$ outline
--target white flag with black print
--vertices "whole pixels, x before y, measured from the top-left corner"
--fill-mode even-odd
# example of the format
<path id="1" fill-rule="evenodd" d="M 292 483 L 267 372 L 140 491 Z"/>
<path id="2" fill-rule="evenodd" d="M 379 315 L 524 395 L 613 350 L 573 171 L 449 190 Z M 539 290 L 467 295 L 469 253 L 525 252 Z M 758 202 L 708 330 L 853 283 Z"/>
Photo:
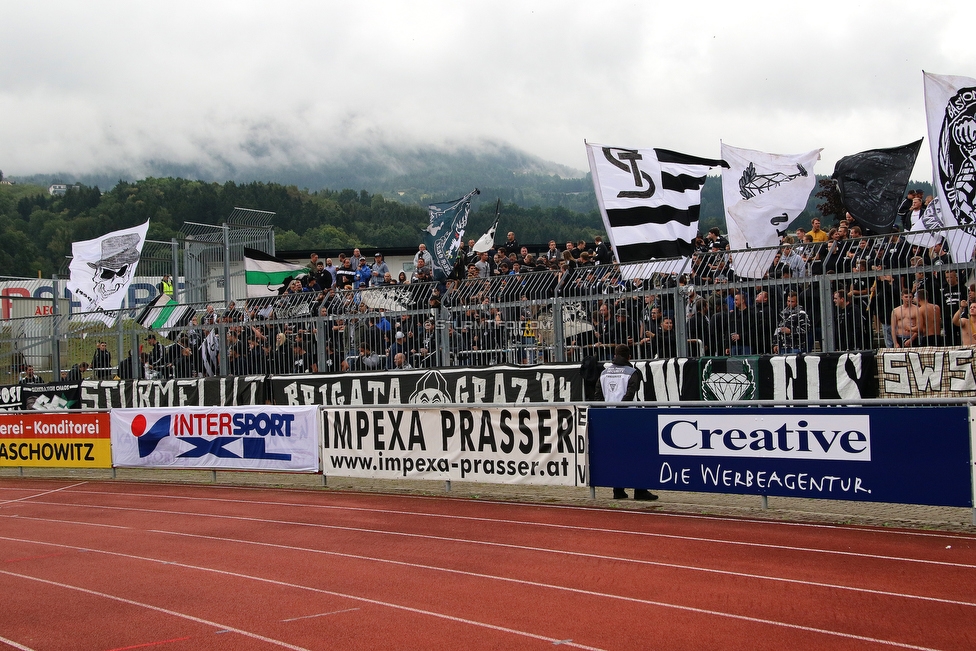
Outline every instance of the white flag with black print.
<path id="1" fill-rule="evenodd" d="M 69 265 L 70 277 L 67 287 L 81 306 L 79 312 L 72 315 L 73 320 L 84 321 L 97 320 L 109 325 L 114 324 L 133 278 L 139 261 L 149 225 L 148 221 L 141 225 L 108 233 L 100 238 L 72 243 L 72 259 Z"/>
<path id="2" fill-rule="evenodd" d="M 697 157 L 662 149 L 641 149 L 605 146 L 586 142 L 588 158 L 596 195 L 605 226 L 618 261 L 625 274 L 627 263 L 657 259 L 689 257 L 694 249 L 693 243 L 698 231 L 701 191 L 706 175 L 711 168 L 724 165 L 724 161 Z"/>
<path id="3" fill-rule="evenodd" d="M 724 201 L 729 243 L 733 253 L 731 265 L 738 276 L 750 278 L 762 278 L 770 267 L 779 249 L 781 235 L 785 234 L 789 225 L 805 208 L 811 192 L 817 183 L 813 167 L 820 158 L 821 149 L 794 155 L 781 155 L 734 147 L 722 143 L 722 157 L 729 165 L 722 173 Z M 746 252 L 746 249 L 764 249 Z"/>
<path id="4" fill-rule="evenodd" d="M 913 224 L 911 229 L 905 236 L 906 240 L 913 245 L 931 248 L 941 243 L 947 246 L 950 256 L 954 262 L 965 262 L 969 260 L 976 245 L 976 234 L 957 228 L 946 229 L 946 213 L 941 208 L 940 198 L 936 197 L 926 206 L 918 220 Z"/>
<path id="5" fill-rule="evenodd" d="M 976 236 L 976 80 L 968 77 L 939 75 L 923 72 L 925 104 L 933 170 L 933 178 L 946 226 L 963 225 L 969 233 Z M 950 252 L 954 262 L 965 262 L 973 259 L 973 248 L 960 249 L 964 242 L 957 243 L 957 249 L 952 249 L 953 241 L 950 237 Z"/>

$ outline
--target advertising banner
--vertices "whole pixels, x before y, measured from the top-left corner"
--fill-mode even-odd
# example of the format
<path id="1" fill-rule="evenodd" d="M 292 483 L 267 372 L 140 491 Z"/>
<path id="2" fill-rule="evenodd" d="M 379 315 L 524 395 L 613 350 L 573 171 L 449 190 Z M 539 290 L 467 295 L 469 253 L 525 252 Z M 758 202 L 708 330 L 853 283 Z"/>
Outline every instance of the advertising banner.
<path id="1" fill-rule="evenodd" d="M 567 405 L 538 408 L 486 408 L 324 409 L 322 417 L 323 433 L 323 467 L 326 475 L 369 478 L 468 481 L 493 483 L 579 486 L 586 485 L 585 410 Z"/>
<path id="2" fill-rule="evenodd" d="M 265 404 L 265 375 L 202 378 L 171 380 L 118 380 L 84 381 L 81 386 L 80 398 L 82 407 L 88 409 L 138 408 L 157 408 L 191 406 L 228 406 Z"/>
<path id="3" fill-rule="evenodd" d="M 591 485 L 656 489 L 971 507 L 969 432 L 967 407 L 930 407 L 722 409 L 660 409 L 642 408 L 593 409 L 588 410 Z"/>
<path id="4" fill-rule="evenodd" d="M 105 413 L 40 413 L 42 412 L 0 413 L 0 466 L 74 468 L 110 468 L 112 464 L 109 415 Z"/>
<path id="5" fill-rule="evenodd" d="M 319 430 L 317 409 L 311 408 L 295 408 L 267 406 L 255 407 L 225 407 L 166 409 L 112 409 L 111 414 L 112 457 L 115 466 L 126 467 L 244 469 L 270 471 L 316 472 L 318 468 Z"/>
<path id="6" fill-rule="evenodd" d="M 282 405 L 362 405 L 454 403 L 493 404 L 527 403 L 531 402 L 566 403 L 583 400 L 579 363 L 525 367 L 502 366 L 480 369 L 440 369 L 405 371 L 393 373 L 346 373 L 339 375 L 307 375 L 270 377 L 272 402 Z"/>

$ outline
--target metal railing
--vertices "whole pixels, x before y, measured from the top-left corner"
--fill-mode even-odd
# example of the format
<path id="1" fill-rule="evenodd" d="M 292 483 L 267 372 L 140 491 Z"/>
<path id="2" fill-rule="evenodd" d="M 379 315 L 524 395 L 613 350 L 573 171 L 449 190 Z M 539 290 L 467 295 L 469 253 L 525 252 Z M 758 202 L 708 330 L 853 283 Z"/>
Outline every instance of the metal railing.
<path id="1" fill-rule="evenodd" d="M 146 330 L 134 322 L 138 310 L 125 310 L 112 328 L 82 319 L 59 302 L 47 314 L 3 320 L 0 332 L 0 383 L 16 383 L 26 365 L 33 364 L 47 381 L 83 362 L 91 365 L 98 340 L 106 342 L 112 362 L 84 372 L 85 377 L 172 377 L 261 373 L 325 372 L 439 366 L 478 366 L 578 361 L 589 355 L 609 360 L 616 344 L 629 344 L 636 359 L 867 350 L 895 346 L 890 327 L 891 312 L 900 305 L 902 288 L 910 290 L 926 316 L 914 345 L 960 345 L 974 340 L 952 323 L 961 302 L 976 298 L 970 279 L 976 279 L 973 262 L 953 262 L 938 246 L 926 247 L 895 235 L 764 250 L 700 252 L 690 258 L 623 266 L 523 267 L 517 274 L 474 277 L 438 283 L 418 283 L 292 294 L 236 302 L 193 303 L 197 322 L 159 332 L 158 346 L 149 346 Z"/>

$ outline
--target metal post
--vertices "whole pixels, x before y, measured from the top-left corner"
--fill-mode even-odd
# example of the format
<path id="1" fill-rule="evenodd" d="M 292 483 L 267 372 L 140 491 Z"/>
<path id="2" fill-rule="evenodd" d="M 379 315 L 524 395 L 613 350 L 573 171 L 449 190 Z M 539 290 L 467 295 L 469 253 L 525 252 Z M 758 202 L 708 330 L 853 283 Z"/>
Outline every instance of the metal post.
<path id="1" fill-rule="evenodd" d="M 332 369 L 326 370 L 326 364 L 328 360 L 326 341 L 327 337 L 326 332 L 326 320 L 320 315 L 316 315 L 316 335 L 315 340 L 317 353 L 318 369 L 319 374 L 331 371 L 337 371 L 340 369 Z M 328 323 L 331 325 L 331 321 Z"/>
<path id="2" fill-rule="evenodd" d="M 590 499 L 595 501 L 596 497 L 596 487 L 591 485 L 589 488 Z"/>
<path id="3" fill-rule="evenodd" d="M 225 223 L 222 227 L 223 232 L 224 254 L 224 297 L 225 309 L 232 299 L 231 295 L 230 276 L 230 251 L 229 226 Z"/>
<path id="4" fill-rule="evenodd" d="M 686 322 L 687 308 L 687 296 L 680 286 L 670 289 L 674 296 L 675 313 L 673 319 L 675 329 L 676 347 L 676 352 L 678 357 L 689 357 L 688 347 Z"/>
<path id="5" fill-rule="evenodd" d="M 52 277 L 52 293 L 53 297 L 52 312 L 52 382 L 57 382 L 60 377 L 60 357 L 61 353 L 60 336 L 59 311 L 59 293 L 60 285 L 58 275 L 54 274 Z"/>
<path id="6" fill-rule="evenodd" d="M 822 276 L 816 279 L 819 298 L 821 306 L 821 329 L 822 337 L 821 350 L 828 352 L 836 352 L 836 347 L 834 309 L 832 298 L 831 283 L 826 279 L 830 277 Z M 803 306 L 809 309 L 810 306 Z"/>
<path id="7" fill-rule="evenodd" d="M 179 280 L 179 269 L 178 246 L 178 242 L 176 238 L 171 238 L 172 256 L 172 261 L 173 267 L 172 272 L 173 292 L 174 290 L 173 298 L 180 302 L 182 293 L 180 289 Z"/>
<path id="8" fill-rule="evenodd" d="M 446 480 L 445 483 L 445 492 L 451 492 L 451 480 Z"/>
<path id="9" fill-rule="evenodd" d="M 768 496 L 764 494 L 765 495 L 761 495 L 761 508 L 764 512 L 768 510 Z"/>
<path id="10" fill-rule="evenodd" d="M 218 348 L 220 360 L 219 363 L 219 373 L 221 377 L 225 377 L 228 375 L 227 354 L 227 339 L 226 341 L 227 328 L 226 324 L 221 319 L 217 325 L 219 342 L 218 343 Z"/>
<path id="11" fill-rule="evenodd" d="M 565 347 L 565 340 L 563 319 L 564 317 L 562 306 L 564 300 L 560 297 L 554 297 L 552 304 L 552 314 L 553 336 L 552 340 L 553 352 L 553 361 L 558 362 L 566 362 Z"/>

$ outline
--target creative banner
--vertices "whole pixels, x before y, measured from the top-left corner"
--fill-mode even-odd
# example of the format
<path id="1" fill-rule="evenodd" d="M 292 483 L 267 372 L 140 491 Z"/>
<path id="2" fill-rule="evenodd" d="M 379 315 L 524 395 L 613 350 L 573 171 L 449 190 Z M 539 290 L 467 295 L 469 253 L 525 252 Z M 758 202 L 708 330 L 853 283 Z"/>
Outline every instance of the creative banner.
<path id="1" fill-rule="evenodd" d="M 581 486 L 587 483 L 585 436 L 585 410 L 568 405 L 549 408 L 517 408 L 461 409 L 411 408 L 390 410 L 377 408 L 323 410 L 323 467 L 326 475 L 370 478 L 469 481 L 494 483 Z"/>
<path id="2" fill-rule="evenodd" d="M 825 353 L 782 356 L 763 356 L 724 358 L 678 358 L 635 363 L 635 367 L 643 373 L 644 382 L 636 397 L 636 401 L 690 401 L 703 400 L 727 403 L 739 400 L 769 399 L 783 400 L 856 399 L 877 397 L 876 366 L 871 352 L 859 353 Z"/>
<path id="3" fill-rule="evenodd" d="M 318 468 L 319 432 L 318 412 L 315 408 L 261 407 L 224 407 L 168 409 L 112 409 L 111 414 L 111 437 L 113 464 L 119 467 L 196 468 L 244 469 L 270 471 L 316 472 Z"/>
<path id="4" fill-rule="evenodd" d="M 505 404 L 537 402 L 560 403 L 578 402 L 583 399 L 579 363 L 525 367 L 503 366 L 481 369 L 448 369 L 404 371 L 393 373 L 351 373 L 335 375 L 270 376 L 269 381 L 273 403 L 283 405 L 364 405 L 454 403 Z"/>
<path id="5" fill-rule="evenodd" d="M 112 464 L 109 415 L 102 413 L 36 413 L 0 414 L 0 467 L 110 468 Z"/>
<path id="6" fill-rule="evenodd" d="M 0 387 L 0 411 L 18 411 L 22 408 L 21 389 L 21 385 L 4 385 Z"/>
<path id="7" fill-rule="evenodd" d="M 51 383 L 38 385 L 25 385 L 21 386 L 22 410 L 30 410 L 48 411 L 61 410 L 80 409 L 80 386 L 76 383 Z"/>
<path id="8" fill-rule="evenodd" d="M 265 404 L 265 376 L 233 376 L 223 377 L 187 379 L 162 381 L 158 380 L 136 380 L 84 381 L 81 386 L 80 397 L 82 409 L 140 408 L 157 407 L 257 405 Z"/>
<path id="9" fill-rule="evenodd" d="M 800 408 L 781 407 L 770 409 L 674 410 L 646 408 L 590 409 L 588 413 L 588 436 L 591 485 L 604 486 L 867 501 L 964 507 L 973 506 L 969 460 L 969 412 L 966 407 Z"/>
<path id="10" fill-rule="evenodd" d="M 877 369 L 879 387 L 878 398 L 927 398 L 976 396 L 976 361 L 973 348 L 925 348 L 878 352 Z"/>

